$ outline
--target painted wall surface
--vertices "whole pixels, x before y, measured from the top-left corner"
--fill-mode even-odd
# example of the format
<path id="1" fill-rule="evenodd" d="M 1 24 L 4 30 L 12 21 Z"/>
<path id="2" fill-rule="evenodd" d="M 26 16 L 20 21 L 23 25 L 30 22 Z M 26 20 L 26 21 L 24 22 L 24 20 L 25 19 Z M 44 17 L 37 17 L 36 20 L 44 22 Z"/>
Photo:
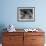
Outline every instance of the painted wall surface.
<path id="1" fill-rule="evenodd" d="M 6 27 L 10 24 L 12 24 L 16 27 L 15 28 L 25 29 L 23 28 L 38 28 L 36 27 L 46 28 L 46 0 L 0 0 L 0 27 Z M 35 22 L 18 22 L 17 19 L 17 7 L 35 7 Z"/>

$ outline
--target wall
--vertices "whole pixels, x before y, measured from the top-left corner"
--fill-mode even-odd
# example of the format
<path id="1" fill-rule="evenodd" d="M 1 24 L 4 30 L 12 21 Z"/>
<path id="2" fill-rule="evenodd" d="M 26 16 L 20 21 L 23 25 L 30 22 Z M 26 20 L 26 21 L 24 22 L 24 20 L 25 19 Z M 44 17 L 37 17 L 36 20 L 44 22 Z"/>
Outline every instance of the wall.
<path id="1" fill-rule="evenodd" d="M 34 28 L 39 27 L 46 28 L 46 20 L 45 22 L 46 18 L 46 7 L 45 3 L 46 5 L 46 0 L 19 0 L 21 1 L 15 0 L 0 0 L 0 9 L 1 7 L 0 12 L 1 10 L 0 19 L 0 25 L 4 25 L 3 26 L 5 25 L 6 26 L 10 24 L 12 24 L 17 28 L 23 28 L 21 29 L 26 28 L 30 28 L 28 27 L 32 28 L 30 27 Z M 17 7 L 35 7 L 35 22 L 18 22 L 17 19 Z"/>

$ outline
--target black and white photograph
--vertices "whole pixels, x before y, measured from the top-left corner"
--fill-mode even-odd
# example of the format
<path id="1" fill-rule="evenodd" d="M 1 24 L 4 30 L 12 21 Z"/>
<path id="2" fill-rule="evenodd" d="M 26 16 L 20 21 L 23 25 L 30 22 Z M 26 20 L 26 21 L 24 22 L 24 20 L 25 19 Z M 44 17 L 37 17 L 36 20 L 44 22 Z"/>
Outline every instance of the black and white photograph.
<path id="1" fill-rule="evenodd" d="M 23 21 L 25 22 L 28 21 L 26 22 L 30 21 L 28 22 L 35 21 L 35 7 L 18 7 L 17 10 L 17 20 L 19 21 Z"/>

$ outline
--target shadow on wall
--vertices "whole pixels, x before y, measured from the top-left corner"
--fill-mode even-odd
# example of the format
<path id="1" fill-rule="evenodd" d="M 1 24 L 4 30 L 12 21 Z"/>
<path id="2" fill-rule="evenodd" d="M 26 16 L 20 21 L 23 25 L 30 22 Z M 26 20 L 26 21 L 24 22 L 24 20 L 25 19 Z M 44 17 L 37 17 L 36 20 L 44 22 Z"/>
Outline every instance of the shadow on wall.
<path id="1" fill-rule="evenodd" d="M 5 26 L 4 24 L 0 24 L 0 43 L 2 43 L 2 38 L 3 34 L 1 33 L 6 32 L 6 29 L 4 31 L 4 28 L 7 28 Z"/>

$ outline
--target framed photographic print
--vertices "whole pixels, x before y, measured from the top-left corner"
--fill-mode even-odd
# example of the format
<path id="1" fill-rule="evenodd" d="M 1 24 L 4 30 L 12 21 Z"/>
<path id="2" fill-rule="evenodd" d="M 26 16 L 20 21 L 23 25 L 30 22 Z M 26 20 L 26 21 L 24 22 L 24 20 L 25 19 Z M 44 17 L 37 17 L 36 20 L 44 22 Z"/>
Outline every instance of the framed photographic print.
<path id="1" fill-rule="evenodd" d="M 27 21 L 31 22 L 34 22 L 35 20 L 35 7 L 18 7 L 17 10 L 17 19 L 18 21 L 29 22 Z"/>

